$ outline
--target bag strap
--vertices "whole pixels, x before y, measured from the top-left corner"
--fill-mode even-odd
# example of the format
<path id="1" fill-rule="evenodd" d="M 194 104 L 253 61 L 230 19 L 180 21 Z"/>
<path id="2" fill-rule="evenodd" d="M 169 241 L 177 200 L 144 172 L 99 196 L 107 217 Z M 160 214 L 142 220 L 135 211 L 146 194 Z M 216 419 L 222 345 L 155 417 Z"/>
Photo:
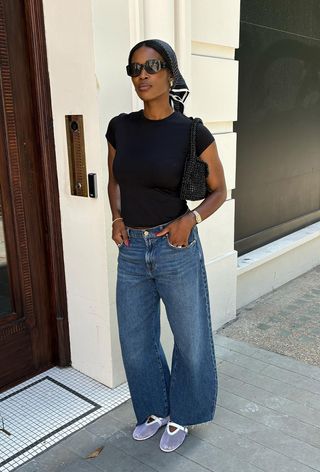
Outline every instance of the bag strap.
<path id="1" fill-rule="evenodd" d="M 196 136 L 197 126 L 199 123 L 203 123 L 202 119 L 198 117 L 193 118 L 194 117 L 190 117 L 190 119 L 192 119 L 192 123 L 190 133 L 190 158 L 196 158 Z"/>

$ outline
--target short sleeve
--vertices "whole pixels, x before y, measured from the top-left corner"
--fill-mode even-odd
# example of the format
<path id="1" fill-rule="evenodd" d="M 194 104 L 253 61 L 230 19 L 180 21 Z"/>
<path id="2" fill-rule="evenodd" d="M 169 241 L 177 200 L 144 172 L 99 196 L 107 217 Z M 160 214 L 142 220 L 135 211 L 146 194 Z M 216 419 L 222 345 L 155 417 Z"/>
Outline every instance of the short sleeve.
<path id="1" fill-rule="evenodd" d="M 199 123 L 197 127 L 196 146 L 197 155 L 199 156 L 211 143 L 215 141 L 215 138 L 207 127 L 201 123 Z"/>
<path id="2" fill-rule="evenodd" d="M 105 134 L 106 139 L 110 142 L 112 146 L 116 149 L 115 129 L 115 127 L 116 117 L 114 117 L 109 121 L 108 125 L 107 130 Z"/>

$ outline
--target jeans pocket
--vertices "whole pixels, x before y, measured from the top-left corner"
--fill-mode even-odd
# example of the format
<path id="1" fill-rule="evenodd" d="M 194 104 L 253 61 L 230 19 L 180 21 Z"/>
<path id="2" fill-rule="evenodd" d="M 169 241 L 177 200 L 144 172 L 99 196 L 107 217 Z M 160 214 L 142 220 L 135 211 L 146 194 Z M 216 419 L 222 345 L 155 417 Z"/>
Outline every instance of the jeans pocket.
<path id="1" fill-rule="evenodd" d="M 166 236 L 166 240 L 169 247 L 174 249 L 178 251 L 185 250 L 191 248 L 196 243 L 196 239 L 194 236 L 193 231 L 191 231 L 188 239 L 188 245 L 186 246 L 181 246 L 181 247 L 173 245 L 169 240 L 168 232 L 165 236 Z"/>

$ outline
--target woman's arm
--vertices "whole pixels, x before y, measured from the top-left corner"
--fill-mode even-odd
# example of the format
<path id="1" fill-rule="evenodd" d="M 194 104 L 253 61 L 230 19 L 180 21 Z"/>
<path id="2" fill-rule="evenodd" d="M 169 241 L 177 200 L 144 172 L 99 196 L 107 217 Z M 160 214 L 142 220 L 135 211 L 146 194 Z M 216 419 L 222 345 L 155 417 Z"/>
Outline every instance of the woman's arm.
<path id="1" fill-rule="evenodd" d="M 199 157 L 208 164 L 209 174 L 207 178 L 207 183 L 212 193 L 204 199 L 202 203 L 195 209 L 201 216 L 203 220 L 207 218 L 212 214 L 226 201 L 227 191 L 223 167 L 219 157 L 219 156 L 215 140 L 207 147 Z M 187 214 L 186 216 L 194 219 L 194 215 Z"/>
<path id="2" fill-rule="evenodd" d="M 113 161 L 115 156 L 116 150 L 108 140 L 108 168 L 109 172 L 108 189 L 108 194 L 110 206 L 112 214 L 112 220 L 115 220 L 117 218 L 121 218 L 121 203 L 120 190 L 119 185 L 115 178 L 113 174 Z M 128 236 L 123 220 L 119 219 L 114 222 L 112 226 L 112 239 L 118 244 L 123 242 L 128 246 Z"/>
<path id="3" fill-rule="evenodd" d="M 203 151 L 199 157 L 208 164 L 209 176 L 208 174 L 207 181 L 208 186 L 213 192 L 205 198 L 199 206 L 195 208 L 203 220 L 207 218 L 217 210 L 223 203 L 226 199 L 227 191 L 223 167 L 219 157 L 215 140 Z M 190 212 L 174 221 L 157 234 L 158 237 L 170 232 L 170 242 L 174 245 L 187 245 L 190 232 L 192 228 L 196 223 L 194 214 Z"/>

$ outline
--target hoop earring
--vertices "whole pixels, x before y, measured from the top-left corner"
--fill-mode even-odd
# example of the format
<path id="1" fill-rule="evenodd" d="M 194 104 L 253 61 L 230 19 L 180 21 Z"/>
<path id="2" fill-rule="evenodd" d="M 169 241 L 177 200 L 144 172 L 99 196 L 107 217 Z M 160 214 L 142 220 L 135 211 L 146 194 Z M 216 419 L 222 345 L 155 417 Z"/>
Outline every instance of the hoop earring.
<path id="1" fill-rule="evenodd" d="M 169 80 L 170 88 L 171 90 L 173 86 L 173 79 L 171 79 Z"/>

